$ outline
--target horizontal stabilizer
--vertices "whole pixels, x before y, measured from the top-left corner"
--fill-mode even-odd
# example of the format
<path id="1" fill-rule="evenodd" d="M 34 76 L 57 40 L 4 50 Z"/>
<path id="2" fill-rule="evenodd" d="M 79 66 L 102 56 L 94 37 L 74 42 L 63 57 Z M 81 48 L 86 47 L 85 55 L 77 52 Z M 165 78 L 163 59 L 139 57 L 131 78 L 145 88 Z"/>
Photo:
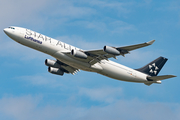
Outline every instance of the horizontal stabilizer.
<path id="1" fill-rule="evenodd" d="M 166 79 L 174 77 L 177 77 L 173 75 L 162 75 L 164 76 L 159 76 L 147 77 L 148 80 L 153 81 L 157 81 Z"/>

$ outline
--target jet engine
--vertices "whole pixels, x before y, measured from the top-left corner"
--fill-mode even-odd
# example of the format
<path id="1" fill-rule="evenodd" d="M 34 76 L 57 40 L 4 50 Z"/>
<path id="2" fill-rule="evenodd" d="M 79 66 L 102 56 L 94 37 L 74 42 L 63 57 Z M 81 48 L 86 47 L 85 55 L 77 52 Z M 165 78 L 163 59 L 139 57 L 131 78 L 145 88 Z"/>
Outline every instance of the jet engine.
<path id="1" fill-rule="evenodd" d="M 61 65 L 59 64 L 54 60 L 46 59 L 45 61 L 45 65 L 50 66 L 48 67 L 60 68 Z"/>
<path id="2" fill-rule="evenodd" d="M 71 52 L 71 56 L 72 55 L 79 58 L 83 59 L 87 59 L 87 55 L 85 53 L 78 50 L 74 50 L 74 48 Z"/>
<path id="3" fill-rule="evenodd" d="M 115 48 L 108 46 L 104 46 L 103 50 L 107 53 L 115 55 L 120 55 L 120 51 L 119 51 Z"/>
<path id="4" fill-rule="evenodd" d="M 61 77 L 64 73 L 64 71 L 62 71 L 62 70 L 58 68 L 48 67 L 48 72 L 53 73 L 51 74 L 61 75 Z"/>

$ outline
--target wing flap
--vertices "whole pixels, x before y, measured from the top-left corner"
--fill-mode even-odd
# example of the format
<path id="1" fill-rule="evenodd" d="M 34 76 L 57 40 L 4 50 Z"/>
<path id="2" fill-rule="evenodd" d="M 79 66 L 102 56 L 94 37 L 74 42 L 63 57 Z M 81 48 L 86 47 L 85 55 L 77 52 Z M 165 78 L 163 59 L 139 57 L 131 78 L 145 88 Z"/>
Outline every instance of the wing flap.
<path id="1" fill-rule="evenodd" d="M 75 74 L 81 70 L 74 68 L 70 66 L 61 66 L 61 67 L 70 73 L 74 75 Z"/>
<path id="2" fill-rule="evenodd" d="M 173 75 L 162 75 L 164 76 L 158 76 L 148 77 L 146 78 L 150 80 L 157 81 L 167 79 L 174 77 L 177 77 Z"/>
<path id="3" fill-rule="evenodd" d="M 61 65 L 61 69 L 65 69 L 64 70 L 68 72 L 66 73 L 70 73 L 74 75 L 75 74 L 80 71 L 79 69 L 75 68 L 64 63 L 58 60 L 56 61 Z"/>

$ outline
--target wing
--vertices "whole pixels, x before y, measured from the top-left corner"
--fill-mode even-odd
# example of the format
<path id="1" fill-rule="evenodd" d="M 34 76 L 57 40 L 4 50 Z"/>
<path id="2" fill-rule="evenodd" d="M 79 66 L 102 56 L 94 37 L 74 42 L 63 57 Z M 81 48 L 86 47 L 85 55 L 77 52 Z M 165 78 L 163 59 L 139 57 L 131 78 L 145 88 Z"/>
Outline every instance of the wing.
<path id="1" fill-rule="evenodd" d="M 64 72 L 73 74 L 73 75 L 80 71 L 79 69 L 75 68 L 64 63 L 58 60 L 57 59 L 57 63 L 61 65 L 61 68 Z"/>
<path id="2" fill-rule="evenodd" d="M 117 48 L 117 49 L 121 49 L 124 50 L 122 49 L 129 51 L 130 51 L 144 47 L 151 45 L 156 41 L 154 40 L 140 44 L 133 45 L 122 47 Z"/>
<path id="3" fill-rule="evenodd" d="M 93 64 L 103 59 L 107 59 L 112 57 L 116 58 L 114 57 L 117 55 L 109 54 L 102 49 L 100 50 L 96 50 L 86 51 L 84 52 L 90 56 L 92 56 L 93 59 L 90 61 L 88 61 L 92 64 Z M 154 43 L 155 40 L 153 40 L 145 43 L 133 45 L 121 47 L 117 47 L 114 49 L 118 49 L 116 50 L 120 51 L 120 55 L 124 56 L 125 54 L 130 53 L 128 52 L 139 48 L 141 48 L 147 46 L 148 46 Z"/>
<path id="4" fill-rule="evenodd" d="M 85 59 L 77 58 L 73 56 L 69 54 L 71 53 L 64 53 L 71 57 L 74 57 L 74 58 L 84 62 L 87 62 L 91 64 L 92 65 L 98 62 L 99 62 L 104 59 L 109 60 L 107 59 L 113 57 L 115 58 L 120 55 L 124 56 L 124 55 L 129 53 L 129 51 L 130 51 L 144 47 L 148 46 L 153 44 L 155 40 L 154 40 L 140 44 L 133 45 L 121 47 L 109 47 L 110 49 L 108 53 L 106 50 L 106 53 L 104 49 L 95 50 L 91 50 L 83 51 L 81 49 L 81 52 L 86 54 L 87 56 L 87 58 Z M 113 54 L 113 52 L 111 51 L 115 51 L 116 53 L 117 54 Z"/>

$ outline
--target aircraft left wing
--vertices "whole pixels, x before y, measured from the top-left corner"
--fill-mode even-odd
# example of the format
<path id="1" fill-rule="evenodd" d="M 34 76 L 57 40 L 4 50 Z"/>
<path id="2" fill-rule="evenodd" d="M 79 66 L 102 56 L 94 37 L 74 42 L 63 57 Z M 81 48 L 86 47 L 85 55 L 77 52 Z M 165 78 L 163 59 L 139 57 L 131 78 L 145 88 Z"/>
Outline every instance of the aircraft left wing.
<path id="1" fill-rule="evenodd" d="M 63 75 L 65 71 L 65 73 L 70 73 L 74 75 L 75 74 L 80 71 L 80 70 L 64 63 L 58 60 L 54 60 L 46 59 L 45 62 L 45 66 L 46 64 L 49 68 L 48 69 L 49 72 L 54 74 Z"/>
<path id="2" fill-rule="evenodd" d="M 71 52 L 72 55 L 69 55 L 71 54 L 69 53 L 65 53 L 70 56 L 71 56 L 75 56 L 74 58 L 78 59 L 78 60 L 90 63 L 92 65 L 98 62 L 99 62 L 104 59 L 109 60 L 107 59 L 113 57 L 115 58 L 120 55 L 124 56 L 124 55 L 129 53 L 129 51 L 130 51 L 144 47 L 151 45 L 156 41 L 154 40 L 151 41 L 139 44 L 127 46 L 121 47 L 116 47 L 104 46 L 104 48 L 103 49 L 95 50 L 90 50 L 84 51 L 82 50 L 77 52 L 75 51 Z M 80 58 L 82 57 L 83 59 Z"/>
<path id="3" fill-rule="evenodd" d="M 75 74 L 80 71 L 79 69 L 75 68 L 64 63 L 58 60 L 57 59 L 57 63 L 61 65 L 61 69 L 63 69 L 63 71 L 67 72 L 65 73 L 70 73 L 74 75 Z"/>

